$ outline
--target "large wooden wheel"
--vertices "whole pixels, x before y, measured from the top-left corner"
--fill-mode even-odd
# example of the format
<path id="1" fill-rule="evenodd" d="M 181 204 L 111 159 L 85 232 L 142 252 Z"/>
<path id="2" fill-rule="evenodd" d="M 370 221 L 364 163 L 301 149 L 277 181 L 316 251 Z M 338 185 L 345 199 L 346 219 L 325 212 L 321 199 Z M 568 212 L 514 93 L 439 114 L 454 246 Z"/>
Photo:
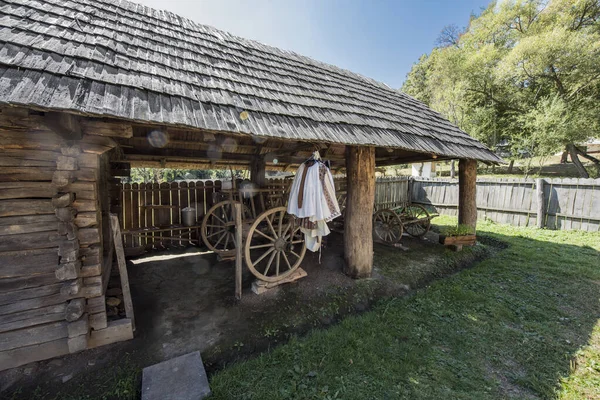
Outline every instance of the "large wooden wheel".
<path id="1" fill-rule="evenodd" d="M 217 203 L 209 209 L 203 219 L 201 226 L 201 236 L 206 246 L 211 250 L 215 252 L 223 252 L 232 250 L 236 248 L 235 235 L 234 204 L 239 204 L 239 202 L 232 200 L 228 200 Z M 243 219 L 248 218 L 249 212 L 247 206 L 242 205 Z"/>
<path id="2" fill-rule="evenodd" d="M 428 211 L 422 205 L 410 205 L 403 208 L 401 212 L 402 220 L 405 231 L 412 236 L 421 238 L 429 231 L 431 223 Z"/>
<path id="3" fill-rule="evenodd" d="M 303 234 L 298 226 L 294 225 L 293 216 L 286 213 L 286 207 L 277 207 L 261 213 L 250 227 L 245 244 L 245 258 L 248 268 L 258 279 L 269 282 L 275 282 L 283 279 L 290 275 L 300 266 L 306 251 Z"/>
<path id="4" fill-rule="evenodd" d="M 403 232 L 403 226 L 400 218 L 395 211 L 388 209 L 383 209 L 376 212 L 373 218 L 373 230 L 377 238 L 382 241 L 389 244 L 393 244 L 397 243 L 401 240 Z"/>

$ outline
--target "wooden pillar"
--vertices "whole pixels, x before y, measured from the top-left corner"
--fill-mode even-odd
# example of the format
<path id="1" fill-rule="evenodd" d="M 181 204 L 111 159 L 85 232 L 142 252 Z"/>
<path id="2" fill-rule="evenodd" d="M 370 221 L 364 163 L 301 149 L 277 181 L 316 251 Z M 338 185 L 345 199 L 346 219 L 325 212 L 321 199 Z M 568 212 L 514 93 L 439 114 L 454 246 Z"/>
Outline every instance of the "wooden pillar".
<path id="1" fill-rule="evenodd" d="M 250 169 L 251 181 L 260 188 L 264 188 L 266 181 L 266 174 L 265 176 L 266 168 L 266 164 L 264 156 L 258 154 L 251 162 Z"/>
<path id="2" fill-rule="evenodd" d="M 243 246 L 241 245 L 243 242 L 242 234 L 243 229 L 242 220 L 242 205 L 237 202 L 234 206 L 235 236 L 236 249 L 235 262 L 235 299 L 239 301 L 242 296 L 242 280 L 243 256 L 242 252 Z"/>
<path id="3" fill-rule="evenodd" d="M 461 159 L 459 162 L 459 193 L 458 216 L 458 223 L 462 225 L 466 225 L 475 229 L 477 221 L 476 191 L 477 161 L 470 159 Z"/>
<path id="4" fill-rule="evenodd" d="M 345 273 L 354 278 L 365 278 L 371 275 L 373 263 L 372 217 L 374 206 L 375 184 L 375 148 L 369 147 L 346 146 L 347 195 L 347 201 L 345 213 L 344 249 L 345 259 Z"/>
<path id="5" fill-rule="evenodd" d="M 545 226 L 545 215 L 544 192 L 544 179 L 538 178 L 536 181 L 536 187 L 537 209 L 537 227 L 541 229 Z"/>

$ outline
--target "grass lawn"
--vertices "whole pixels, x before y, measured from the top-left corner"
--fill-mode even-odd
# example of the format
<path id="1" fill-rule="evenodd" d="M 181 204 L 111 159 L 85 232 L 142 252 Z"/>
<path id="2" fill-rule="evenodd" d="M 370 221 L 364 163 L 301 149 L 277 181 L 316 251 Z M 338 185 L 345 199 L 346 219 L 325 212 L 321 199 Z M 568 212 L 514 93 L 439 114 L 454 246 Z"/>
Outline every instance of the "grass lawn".
<path id="1" fill-rule="evenodd" d="M 516 228 L 482 222 L 478 229 L 484 240 L 499 240 L 508 244 L 507 248 L 472 268 L 438 281 L 408 297 L 383 301 L 372 311 L 345 319 L 335 327 L 314 331 L 304 338 L 296 339 L 254 359 L 232 365 L 211 377 L 211 386 L 214 394 L 210 399 L 417 399 L 528 399 L 532 398 L 599 399 L 600 392 L 600 234 Z M 382 272 L 395 279 L 388 260 Z M 434 222 L 449 224 L 455 222 L 451 218 L 441 217 Z M 398 253 L 397 266 L 402 269 L 402 253 Z"/>

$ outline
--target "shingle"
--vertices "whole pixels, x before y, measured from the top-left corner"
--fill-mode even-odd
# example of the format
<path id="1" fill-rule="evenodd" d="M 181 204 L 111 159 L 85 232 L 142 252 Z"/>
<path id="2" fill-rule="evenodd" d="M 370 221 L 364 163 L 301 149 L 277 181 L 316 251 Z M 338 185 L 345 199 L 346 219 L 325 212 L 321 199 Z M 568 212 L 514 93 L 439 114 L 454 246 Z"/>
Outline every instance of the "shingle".
<path id="1" fill-rule="evenodd" d="M 0 102 L 33 105 L 40 107 L 79 111 L 128 119 L 303 140 L 396 147 L 460 158 L 475 158 L 495 162 L 501 160 L 478 142 L 418 101 L 369 78 L 286 51 L 234 36 L 166 12 L 157 11 L 125 0 L 5 0 L 0 6 L 0 62 L 4 65 L 0 82 Z M 239 119 L 241 109 L 252 116 L 245 122 Z"/>

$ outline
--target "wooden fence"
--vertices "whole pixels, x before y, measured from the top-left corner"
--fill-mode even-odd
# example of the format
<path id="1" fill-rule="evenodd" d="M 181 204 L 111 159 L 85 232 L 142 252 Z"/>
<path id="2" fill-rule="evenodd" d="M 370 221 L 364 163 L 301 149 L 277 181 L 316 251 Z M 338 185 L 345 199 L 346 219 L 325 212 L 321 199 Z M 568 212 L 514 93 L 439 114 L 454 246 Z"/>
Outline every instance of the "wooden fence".
<path id="1" fill-rule="evenodd" d="M 182 245 L 190 241 L 198 243 L 200 239 L 199 230 L 202 219 L 207 210 L 217 201 L 214 194 L 221 192 L 223 184 L 220 180 L 213 181 L 198 181 L 159 183 L 122 184 L 120 197 L 121 209 L 120 217 L 121 227 L 124 234 L 124 246 L 129 249 L 150 247 L 157 244 L 174 243 Z M 383 178 L 377 180 L 375 197 L 376 209 L 400 206 L 407 202 L 408 196 L 409 178 Z M 287 191 L 293 180 L 287 179 L 269 179 L 266 186 L 276 192 L 283 192 Z M 188 207 L 193 209 L 195 225 L 188 227 L 182 227 L 181 210 Z M 340 203 L 344 203 L 345 199 L 346 181 L 343 177 L 334 178 L 336 189 L 339 194 Z"/>
<path id="2" fill-rule="evenodd" d="M 488 218 L 496 222 L 520 226 L 537 226 L 553 229 L 593 231 L 600 231 L 600 179 L 477 179 L 477 196 L 478 218 Z M 441 214 L 457 215 L 458 201 L 458 181 L 447 179 L 426 179 L 418 178 L 413 180 L 411 202 L 432 206 Z"/>

